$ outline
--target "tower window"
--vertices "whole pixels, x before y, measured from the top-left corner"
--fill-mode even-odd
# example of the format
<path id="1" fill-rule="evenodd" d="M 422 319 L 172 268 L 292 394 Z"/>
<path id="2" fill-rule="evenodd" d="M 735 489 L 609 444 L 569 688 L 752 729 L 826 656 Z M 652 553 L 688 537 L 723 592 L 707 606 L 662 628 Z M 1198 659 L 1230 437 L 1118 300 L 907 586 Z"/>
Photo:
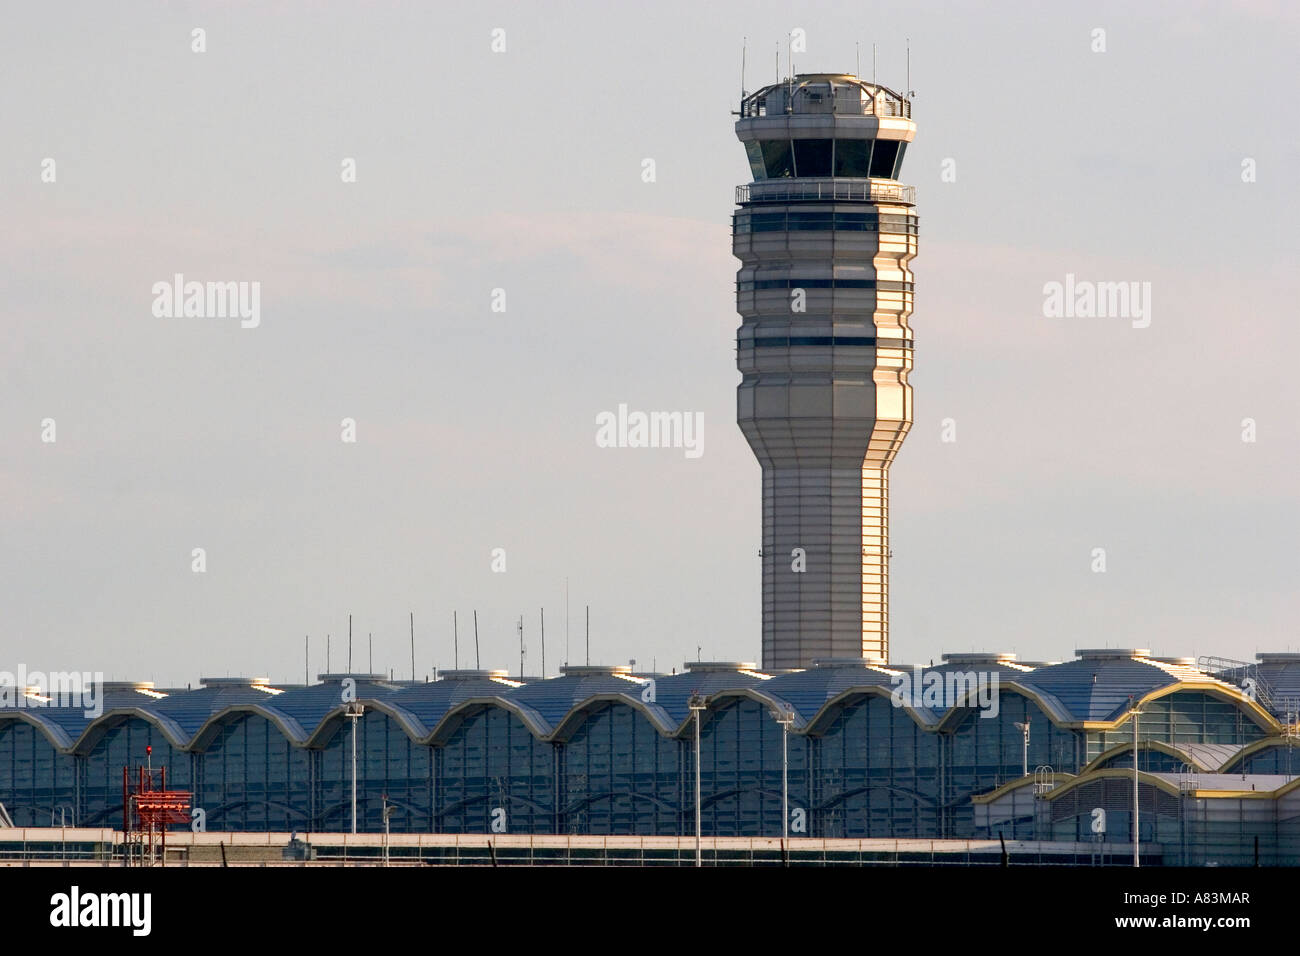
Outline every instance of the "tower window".
<path id="1" fill-rule="evenodd" d="M 877 140 L 875 145 L 870 164 L 870 177 L 875 178 L 882 178 L 889 179 L 893 177 L 895 162 L 897 157 L 899 142 L 891 140 Z"/>
<path id="2" fill-rule="evenodd" d="M 835 142 L 834 174 L 837 177 L 867 178 L 872 141 L 868 140 L 839 140 Z"/>
<path id="3" fill-rule="evenodd" d="M 797 139 L 793 141 L 795 159 L 796 175 L 800 177 L 830 177 L 832 168 L 832 139 L 817 139 L 813 140 Z"/>
<path id="4" fill-rule="evenodd" d="M 771 140 L 760 143 L 764 163 L 768 178 L 788 178 L 795 176 L 793 159 L 789 140 Z"/>

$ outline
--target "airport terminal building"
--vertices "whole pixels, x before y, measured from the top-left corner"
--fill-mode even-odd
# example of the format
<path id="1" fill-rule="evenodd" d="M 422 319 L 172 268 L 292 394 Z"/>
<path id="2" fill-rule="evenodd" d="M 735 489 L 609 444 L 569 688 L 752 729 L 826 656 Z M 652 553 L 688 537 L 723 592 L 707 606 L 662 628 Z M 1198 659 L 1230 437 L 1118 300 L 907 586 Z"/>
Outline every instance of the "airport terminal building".
<path id="1" fill-rule="evenodd" d="M 405 833 L 655 835 L 741 837 L 947 839 L 989 838 L 1122 844 L 1130 842 L 1135 774 L 1140 841 L 1164 863 L 1300 863 L 1293 756 L 1300 696 L 1300 655 L 1264 654 L 1255 663 L 1153 657 L 1148 650 L 1083 650 L 1067 663 L 1026 663 L 1008 654 L 953 654 L 923 671 L 899 665 L 889 634 L 889 471 L 912 423 L 914 260 L 919 230 L 914 188 L 901 182 L 903 160 L 915 135 L 910 96 L 847 74 L 803 74 L 743 95 L 735 125 L 753 180 L 737 187 L 731 246 L 737 258 L 737 421 L 761 466 L 762 574 L 761 664 L 689 662 L 680 674 L 635 674 L 630 667 L 567 667 L 548 679 L 510 678 L 505 671 L 451 671 L 417 684 L 371 674 L 325 675 L 309 686 L 274 686 L 267 680 L 222 678 L 175 691 L 128 683 L 105 685 L 101 713 L 54 705 L 39 688 L 11 687 L 0 713 L 0 825 L 114 827 L 123 821 L 123 769 L 146 763 L 166 768 L 168 786 L 192 793 L 191 806 L 208 831 L 351 831 Z"/>
<path id="2" fill-rule="evenodd" d="M 1146 650 L 1084 650 L 1066 663 L 1029 665 L 1002 654 L 956 654 L 924 672 L 854 660 L 826 660 L 806 669 L 772 676 L 750 664 L 694 662 L 672 675 L 633 674 L 628 667 L 568 667 L 560 677 L 522 682 L 497 671 L 450 671 L 429 682 L 393 682 L 376 675 L 325 675 L 312 686 L 276 687 L 260 679 L 206 679 L 198 689 L 158 690 L 147 684 L 106 684 L 101 715 L 43 704 L 36 689 L 0 710 L 0 801 L 16 826 L 121 826 L 123 768 L 150 761 L 167 768 L 169 786 L 190 791 L 209 831 L 345 831 L 351 828 L 353 734 L 355 730 L 358 830 L 382 832 L 387 805 L 391 832 L 692 835 L 695 827 L 696 714 L 699 722 L 700 827 L 705 836 L 781 836 L 784 784 L 790 837 L 993 838 L 1128 842 L 1133 794 L 1133 712 L 1137 709 L 1140 833 L 1166 863 L 1251 862 L 1258 847 L 1261 863 L 1300 864 L 1300 798 L 1293 777 L 1300 655 L 1266 654 L 1254 665 L 1151 657 Z M 1106 836 L 1090 831 L 1097 806 L 1108 813 Z"/>

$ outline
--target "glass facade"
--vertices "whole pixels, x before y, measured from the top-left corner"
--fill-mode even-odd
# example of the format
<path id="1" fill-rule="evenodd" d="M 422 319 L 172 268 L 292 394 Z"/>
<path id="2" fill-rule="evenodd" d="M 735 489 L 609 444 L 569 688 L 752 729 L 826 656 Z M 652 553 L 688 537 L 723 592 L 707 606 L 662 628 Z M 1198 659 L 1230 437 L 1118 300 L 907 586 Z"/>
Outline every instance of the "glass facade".
<path id="1" fill-rule="evenodd" d="M 872 178 L 898 180 L 907 144 L 898 140 L 838 139 L 813 139 L 769 139 L 745 144 L 752 175 L 755 180 L 786 178 Z"/>
<path id="2" fill-rule="evenodd" d="M 786 737 L 791 835 L 836 838 L 966 838 L 978 835 L 973 797 L 1022 779 L 1025 767 L 1076 775 L 1101 754 L 1098 769 L 1131 767 L 1131 725 L 1125 720 L 1108 730 L 1065 721 L 1026 692 L 1002 686 L 994 708 L 923 714 L 896 705 L 886 689 L 863 686 L 861 668 L 844 672 L 835 688 L 808 679 L 817 669 L 757 683 L 755 689 L 714 689 L 701 725 L 701 831 L 709 836 L 772 836 L 781 834 L 782 742 Z M 358 827 L 367 832 L 383 831 L 386 801 L 392 832 L 689 835 L 694 832 L 695 727 L 683 700 L 656 708 L 611 693 L 535 709 L 522 702 L 547 703 L 534 683 L 531 696 L 512 705 L 508 688 L 495 704 L 476 699 L 428 714 L 427 726 L 400 708 L 402 692 L 370 701 L 356 723 Z M 0 801 L 20 826 L 78 825 L 120 827 L 123 767 L 141 764 L 150 745 L 153 767 L 166 766 L 171 788 L 192 790 L 209 830 L 344 831 L 351 829 L 352 723 L 333 706 L 297 741 L 255 706 L 222 712 L 196 736 L 192 749 L 173 746 L 157 725 L 139 715 L 111 712 L 92 722 L 68 753 L 29 721 L 0 715 Z M 1235 772 L 1289 774 L 1297 761 L 1281 727 L 1265 731 L 1241 702 L 1188 687 L 1147 702 L 1139 725 L 1142 739 L 1177 748 L 1201 744 L 1228 761 L 1236 747 L 1249 751 L 1229 767 Z M 1054 805 L 1051 832 L 1072 840 L 1088 826 L 1078 807 L 1091 811 L 1112 783 L 1097 783 L 1103 789 Z M 1141 769 L 1155 773 L 1185 773 L 1185 760 L 1160 748 L 1141 749 Z M 788 734 L 772 715 L 784 686 L 799 694 L 798 718 Z M 1161 796 L 1152 791 L 1154 833 L 1161 833 Z M 1033 821 L 1016 818 L 1007 825 L 1019 836 Z M 1030 725 L 1027 754 L 1022 727 Z"/>
<path id="3" fill-rule="evenodd" d="M 0 800 L 16 826 L 51 826 L 77 822 L 76 761 L 72 757 L 61 754 L 50 742 L 43 731 L 22 720 L 0 721 Z"/>

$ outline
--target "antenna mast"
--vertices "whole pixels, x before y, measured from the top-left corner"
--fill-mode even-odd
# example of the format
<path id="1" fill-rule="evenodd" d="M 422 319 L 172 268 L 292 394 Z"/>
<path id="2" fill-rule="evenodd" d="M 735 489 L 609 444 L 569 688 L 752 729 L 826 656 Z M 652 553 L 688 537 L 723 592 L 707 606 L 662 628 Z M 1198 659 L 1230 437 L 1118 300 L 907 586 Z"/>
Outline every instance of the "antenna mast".
<path id="1" fill-rule="evenodd" d="M 745 87 L 746 62 L 747 44 L 747 37 L 742 37 L 742 62 L 741 77 L 740 92 L 742 104 L 746 94 Z"/>
<path id="2" fill-rule="evenodd" d="M 910 83 L 910 38 L 906 38 L 906 72 L 907 96 L 910 100 L 913 94 Z"/>

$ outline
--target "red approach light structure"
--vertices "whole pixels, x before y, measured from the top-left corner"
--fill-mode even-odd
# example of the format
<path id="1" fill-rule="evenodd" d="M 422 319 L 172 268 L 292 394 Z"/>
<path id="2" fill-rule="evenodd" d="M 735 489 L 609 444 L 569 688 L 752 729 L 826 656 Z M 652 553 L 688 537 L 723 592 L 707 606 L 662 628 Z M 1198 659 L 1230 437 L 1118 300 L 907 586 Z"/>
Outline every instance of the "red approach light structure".
<path id="1" fill-rule="evenodd" d="M 139 766 L 133 780 L 130 767 L 123 767 L 123 830 L 126 846 L 125 861 L 127 865 L 152 865 L 155 860 L 155 844 L 161 848 L 160 860 L 165 864 L 166 830 L 168 824 L 189 823 L 192 793 L 188 791 L 168 790 L 166 786 L 166 767 L 156 769 Z"/>

